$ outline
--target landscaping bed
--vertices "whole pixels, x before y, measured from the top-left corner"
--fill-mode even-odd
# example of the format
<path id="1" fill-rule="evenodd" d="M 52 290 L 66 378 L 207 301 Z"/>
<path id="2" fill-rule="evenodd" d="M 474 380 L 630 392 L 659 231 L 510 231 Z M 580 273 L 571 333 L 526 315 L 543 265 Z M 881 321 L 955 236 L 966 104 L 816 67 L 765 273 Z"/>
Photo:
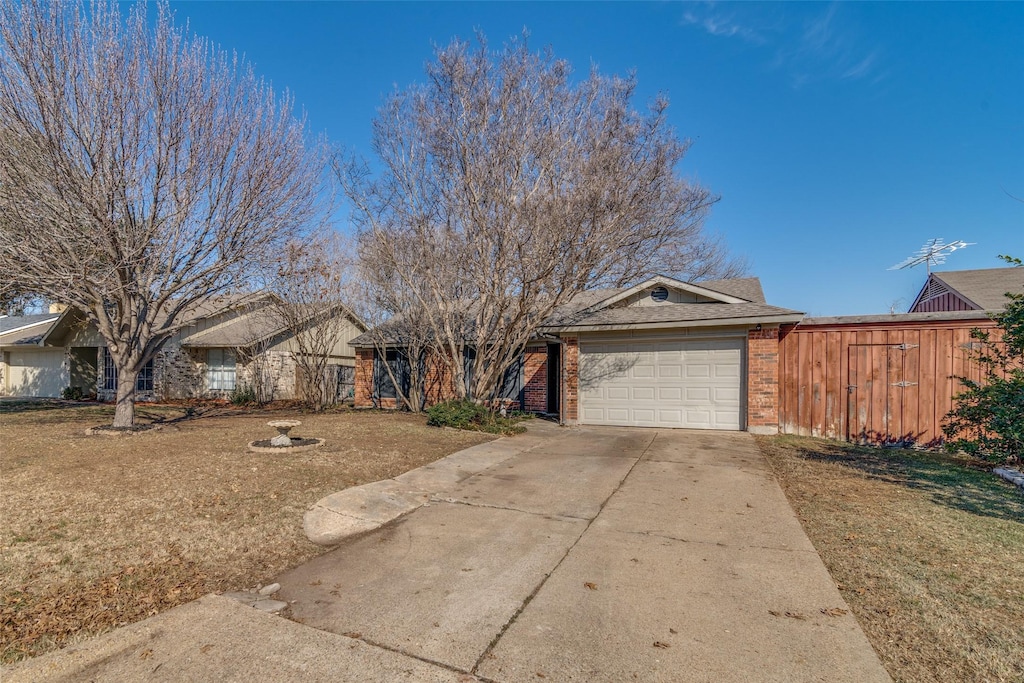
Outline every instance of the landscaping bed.
<path id="1" fill-rule="evenodd" d="M 1024 498 L 1020 491 L 974 463 L 941 454 L 899 449 L 874 449 L 815 439 L 782 436 L 757 438 L 806 531 L 895 681 L 1024 681 Z"/>
<path id="2" fill-rule="evenodd" d="M 485 434 L 426 427 L 424 416 L 368 411 L 303 416 L 292 411 L 248 411 L 212 406 L 139 406 L 140 422 L 158 422 L 164 428 L 121 439 L 85 435 L 86 428 L 111 420 L 112 408 L 101 404 L 0 403 L 0 469 L 3 473 L 0 514 L 0 655 L 4 663 L 40 653 L 146 617 L 211 592 L 252 588 L 323 551 L 302 535 L 302 516 L 309 505 L 333 491 L 394 476 L 493 437 Z M 293 418 L 303 421 L 292 435 L 327 440 L 321 448 L 299 453 L 250 453 L 246 442 L 274 435 L 268 419 Z"/>

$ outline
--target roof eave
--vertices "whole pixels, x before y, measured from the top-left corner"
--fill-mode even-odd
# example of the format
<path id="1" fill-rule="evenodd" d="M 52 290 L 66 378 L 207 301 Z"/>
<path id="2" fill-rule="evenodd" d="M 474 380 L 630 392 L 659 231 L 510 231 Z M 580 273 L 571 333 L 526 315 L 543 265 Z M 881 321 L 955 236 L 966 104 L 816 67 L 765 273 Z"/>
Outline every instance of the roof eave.
<path id="1" fill-rule="evenodd" d="M 796 323 L 803 319 L 804 313 L 788 313 L 768 316 L 751 316 L 743 317 L 674 321 L 666 321 L 651 323 L 606 324 L 558 326 L 544 327 L 541 331 L 562 333 L 567 332 L 605 331 L 621 330 L 660 329 L 699 327 L 753 326 L 760 324 L 777 324 Z"/>

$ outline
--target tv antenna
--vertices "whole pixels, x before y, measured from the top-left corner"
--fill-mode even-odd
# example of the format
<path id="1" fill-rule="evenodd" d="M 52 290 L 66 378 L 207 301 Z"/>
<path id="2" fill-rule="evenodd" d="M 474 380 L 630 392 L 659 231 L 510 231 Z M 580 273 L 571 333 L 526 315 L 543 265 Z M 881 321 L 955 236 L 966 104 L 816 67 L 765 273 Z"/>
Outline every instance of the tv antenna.
<path id="1" fill-rule="evenodd" d="M 925 263 L 929 276 L 931 267 L 943 264 L 950 253 L 974 244 L 958 240 L 945 244 L 942 238 L 935 238 L 928 241 L 913 255 L 888 269 L 893 270 L 911 268 Z"/>

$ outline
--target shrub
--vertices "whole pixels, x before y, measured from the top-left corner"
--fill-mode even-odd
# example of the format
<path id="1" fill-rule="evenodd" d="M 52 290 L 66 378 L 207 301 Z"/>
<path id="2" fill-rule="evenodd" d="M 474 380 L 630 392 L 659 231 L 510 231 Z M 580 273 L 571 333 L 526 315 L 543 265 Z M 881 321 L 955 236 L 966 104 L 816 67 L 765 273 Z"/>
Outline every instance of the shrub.
<path id="1" fill-rule="evenodd" d="M 258 400 L 257 394 L 255 388 L 249 385 L 238 385 L 230 392 L 229 399 L 232 404 L 238 406 L 245 406 L 257 404 Z"/>
<path id="2" fill-rule="evenodd" d="M 1005 309 L 996 319 L 1003 332 L 1002 344 L 992 343 L 987 332 L 976 329 L 971 332 L 972 338 L 982 343 L 974 358 L 981 364 L 984 377 L 980 382 L 964 377 L 957 377 L 965 389 L 955 397 L 955 407 L 946 417 L 943 431 L 950 440 L 946 448 L 955 451 L 960 451 L 995 462 L 1012 462 L 1024 459 L 1024 294 L 1008 293 L 1009 301 Z M 1003 258 L 1021 268 L 1020 259 Z"/>
<path id="3" fill-rule="evenodd" d="M 70 386 L 64 388 L 61 392 L 61 399 L 78 401 L 84 399 L 84 390 L 80 387 Z"/>
<path id="4" fill-rule="evenodd" d="M 427 410 L 428 419 L 427 424 L 432 426 L 447 427 L 458 429 L 508 435 L 520 433 L 526 429 L 518 423 L 518 419 L 511 417 L 503 417 L 484 406 L 467 400 L 451 400 L 434 405 Z"/>

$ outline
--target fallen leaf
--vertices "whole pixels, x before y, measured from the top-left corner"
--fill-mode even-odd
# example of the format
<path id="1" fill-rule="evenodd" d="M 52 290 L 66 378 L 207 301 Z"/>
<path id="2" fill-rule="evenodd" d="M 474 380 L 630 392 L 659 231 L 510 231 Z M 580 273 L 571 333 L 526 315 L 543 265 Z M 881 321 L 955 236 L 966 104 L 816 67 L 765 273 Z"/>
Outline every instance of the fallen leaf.
<path id="1" fill-rule="evenodd" d="M 536 675 L 536 677 L 541 678 L 546 678 L 546 677 L 543 673 L 537 672 Z"/>
<path id="2" fill-rule="evenodd" d="M 200 652 L 204 654 L 208 653 L 214 646 L 213 644 L 206 644 L 200 647 Z"/>
<path id="3" fill-rule="evenodd" d="M 584 582 L 584 585 L 587 589 L 592 590 L 597 590 L 597 586 L 595 583 L 591 582 Z"/>
<path id="4" fill-rule="evenodd" d="M 355 639 L 359 639 L 362 637 L 362 633 L 360 632 L 349 631 L 342 634 L 343 636 Z"/>
<path id="5" fill-rule="evenodd" d="M 844 609 L 836 607 L 831 608 L 823 608 L 819 611 L 824 614 L 828 616 L 835 617 L 844 615 L 848 613 L 848 611 Z"/>
<path id="6" fill-rule="evenodd" d="M 139 658 L 143 660 L 150 659 L 153 655 L 153 649 L 146 649 L 140 653 Z"/>
<path id="7" fill-rule="evenodd" d="M 660 641 L 656 641 L 653 643 L 653 647 L 661 649 L 666 649 L 670 647 L 671 646 L 667 643 Z"/>
<path id="8" fill-rule="evenodd" d="M 769 614 L 773 616 L 780 617 L 786 617 L 801 620 L 806 620 L 807 616 L 800 613 L 791 611 L 781 612 L 773 610 L 769 610 Z"/>
<path id="9" fill-rule="evenodd" d="M 679 632 L 673 628 L 669 628 L 669 632 L 672 634 L 676 634 Z"/>

